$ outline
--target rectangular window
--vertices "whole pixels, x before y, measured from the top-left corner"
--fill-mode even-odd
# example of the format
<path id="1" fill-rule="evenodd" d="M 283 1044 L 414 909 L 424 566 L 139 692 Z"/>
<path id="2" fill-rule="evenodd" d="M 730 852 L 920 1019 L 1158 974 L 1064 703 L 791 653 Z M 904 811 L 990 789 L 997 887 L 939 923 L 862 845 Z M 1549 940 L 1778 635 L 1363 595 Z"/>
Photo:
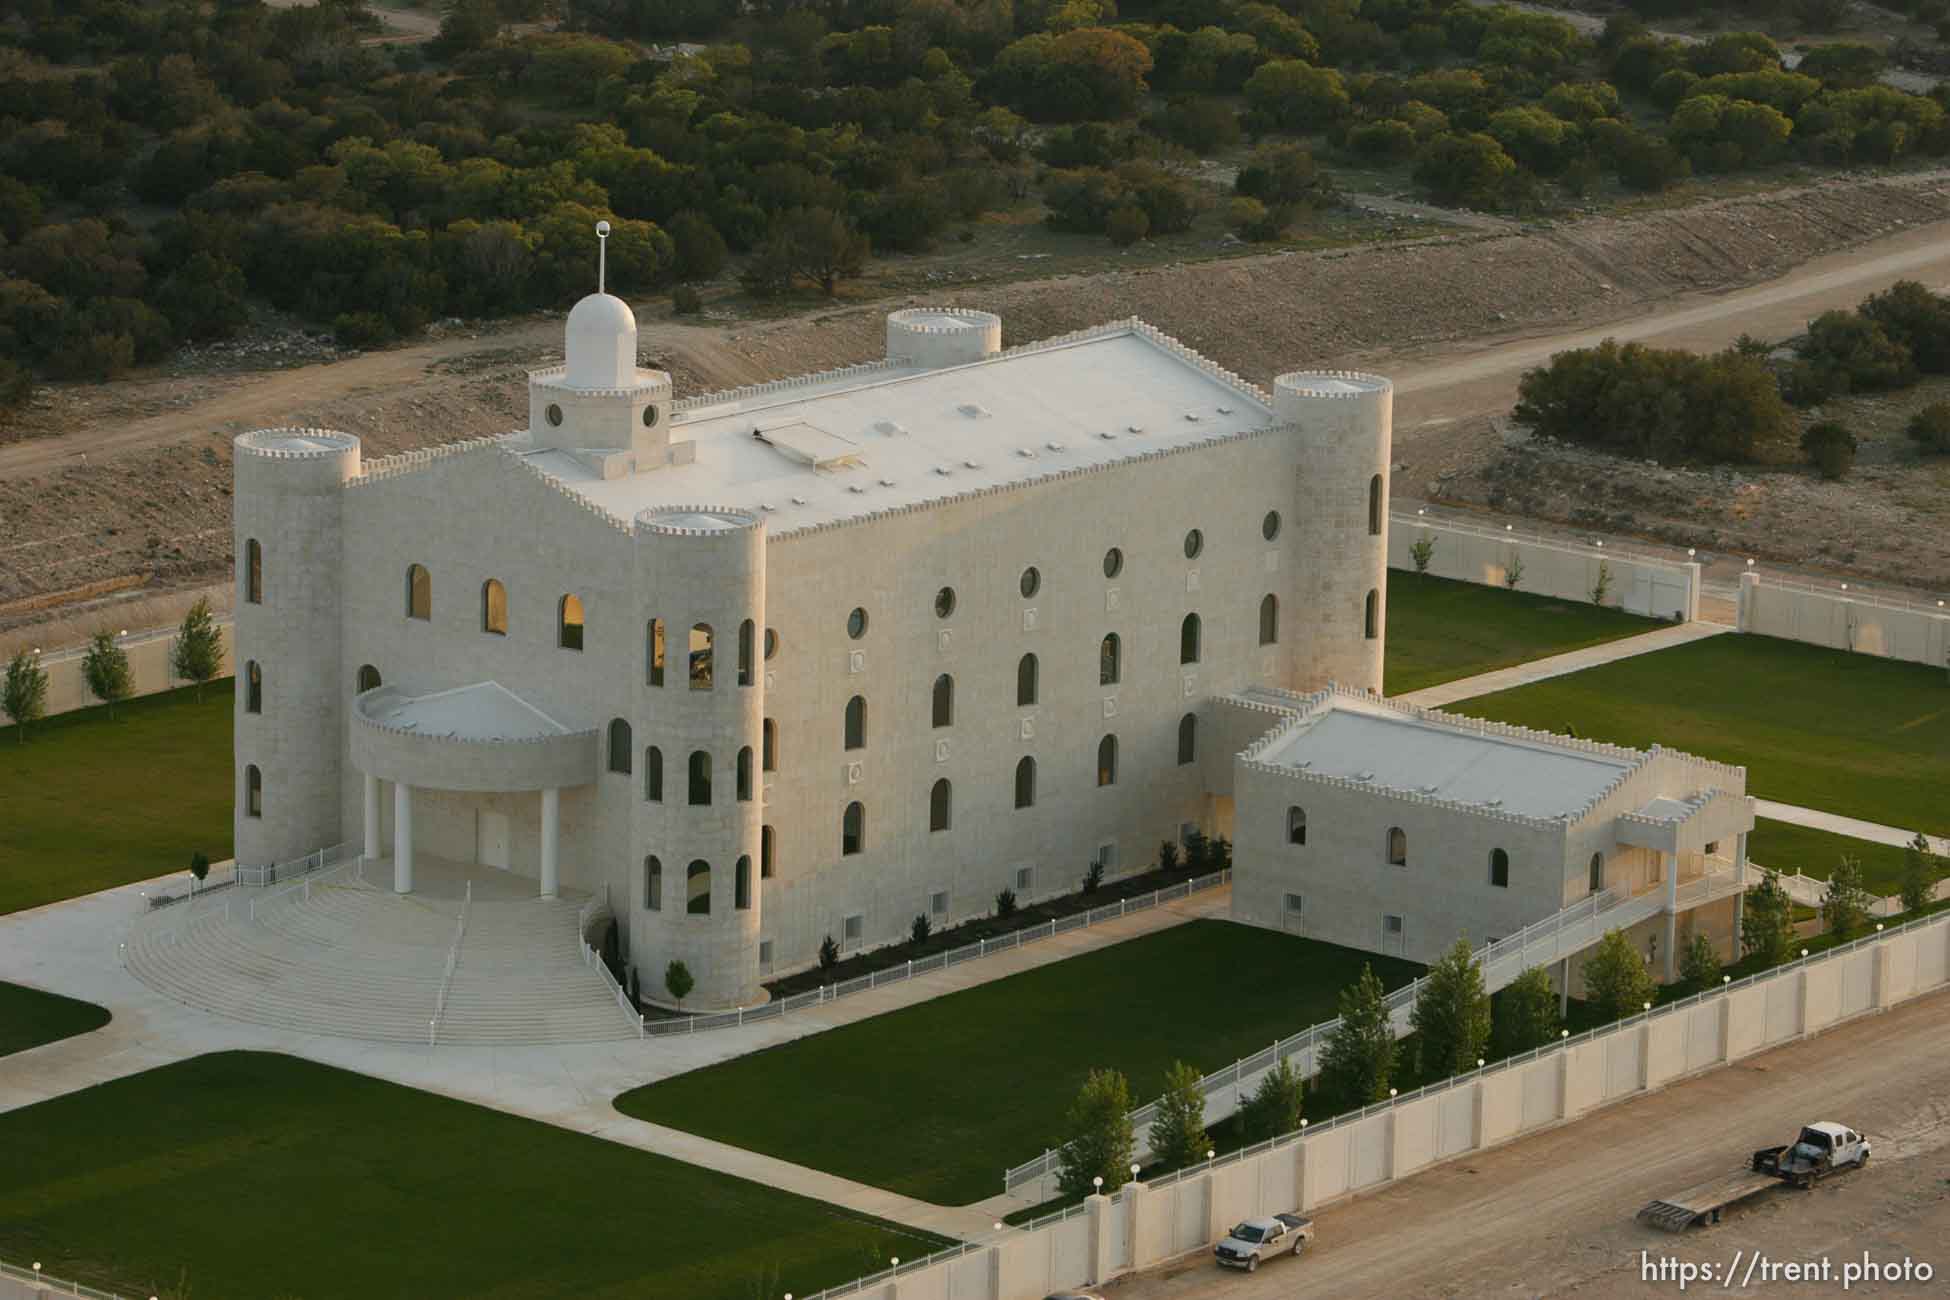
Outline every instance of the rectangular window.
<path id="1" fill-rule="evenodd" d="M 1403 927 L 1403 919 L 1400 915 L 1384 914 L 1384 932 L 1391 935 L 1398 935 L 1402 933 Z"/>
<path id="2" fill-rule="evenodd" d="M 943 917 L 948 914 L 949 902 L 949 895 L 947 891 L 937 891 L 930 894 L 929 907 L 930 916 Z"/>
<path id="3" fill-rule="evenodd" d="M 864 914 L 853 914 L 843 918 L 842 929 L 842 945 L 849 948 L 858 946 L 863 939 L 864 925 Z"/>
<path id="4" fill-rule="evenodd" d="M 1099 845 L 1092 860 L 1103 868 L 1107 873 L 1115 871 L 1118 865 L 1118 845 L 1113 841 L 1108 841 Z"/>
<path id="5" fill-rule="evenodd" d="M 1287 913 L 1297 915 L 1304 911 L 1304 900 L 1302 895 L 1295 893 L 1285 893 L 1284 898 L 1284 908 Z"/>
<path id="6" fill-rule="evenodd" d="M 1184 822 L 1180 824 L 1178 839 L 1181 846 L 1190 845 L 1193 837 L 1198 831 L 1197 823 Z"/>
<path id="7" fill-rule="evenodd" d="M 1020 895 L 1029 893 L 1033 885 L 1033 867 L 1018 867 L 1015 872 L 1014 891 Z"/>
<path id="8" fill-rule="evenodd" d="M 759 949 L 759 960 L 761 967 L 769 967 L 773 965 L 773 942 L 769 940 L 762 940 Z"/>

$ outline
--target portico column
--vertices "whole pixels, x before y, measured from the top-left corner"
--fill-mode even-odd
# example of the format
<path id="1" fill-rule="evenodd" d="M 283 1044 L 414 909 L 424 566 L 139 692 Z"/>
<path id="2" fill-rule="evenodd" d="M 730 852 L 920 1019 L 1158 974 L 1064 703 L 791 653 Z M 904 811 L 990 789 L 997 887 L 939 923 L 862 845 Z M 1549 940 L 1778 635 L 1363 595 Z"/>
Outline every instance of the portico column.
<path id="1" fill-rule="evenodd" d="M 369 861 L 375 861 L 382 856 L 380 833 L 379 780 L 375 774 L 368 772 L 363 774 L 363 857 Z"/>
<path id="2" fill-rule="evenodd" d="M 394 852 L 395 874 L 395 892 L 399 894 L 412 893 L 413 886 L 412 788 L 404 782 L 396 781 L 394 788 L 395 818 Z"/>
<path id="3" fill-rule="evenodd" d="M 546 898 L 555 898 L 558 892 L 559 789 L 547 788 L 541 791 L 540 860 L 540 896 Z"/>
<path id="4" fill-rule="evenodd" d="M 1747 871 L 1747 848 L 1748 832 L 1740 832 L 1736 838 L 1736 851 L 1735 872 L 1738 891 L 1735 896 L 1735 905 L 1732 932 L 1733 939 L 1731 959 L 1737 961 L 1743 953 L 1744 894 L 1746 889 Z"/>
<path id="5" fill-rule="evenodd" d="M 1665 874 L 1666 896 L 1664 972 L 1664 982 L 1671 983 L 1676 976 L 1676 959 L 1675 952 L 1677 928 L 1677 853 L 1665 853 L 1661 855 L 1662 867 Z"/>

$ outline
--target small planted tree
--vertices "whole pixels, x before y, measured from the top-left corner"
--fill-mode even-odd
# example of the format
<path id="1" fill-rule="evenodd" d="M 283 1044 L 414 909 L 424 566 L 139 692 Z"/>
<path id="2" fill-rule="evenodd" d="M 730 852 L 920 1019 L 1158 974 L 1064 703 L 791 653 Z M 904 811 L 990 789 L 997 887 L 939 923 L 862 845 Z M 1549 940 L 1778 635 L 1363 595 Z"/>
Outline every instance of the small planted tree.
<path id="1" fill-rule="evenodd" d="M 1795 937 L 1791 900 L 1780 883 L 1778 873 L 1772 870 L 1765 870 L 1760 884 L 1747 892 L 1744 903 L 1742 921 L 1742 946 L 1747 955 L 1755 958 L 1764 966 L 1777 965 L 1787 957 Z"/>
<path id="2" fill-rule="evenodd" d="M 1622 930 L 1613 930 L 1606 933 L 1584 967 L 1586 998 L 1607 1021 L 1615 1020 L 1637 1012 L 1656 995 L 1657 986 L 1643 959 Z"/>
<path id="3" fill-rule="evenodd" d="M 1410 1024 L 1417 1036 L 1418 1060 L 1429 1078 L 1445 1077 L 1470 1069 L 1486 1052 L 1491 1030 L 1490 1002 L 1480 967 L 1466 938 L 1461 938 L 1429 968 L 1411 1013 Z"/>
<path id="4" fill-rule="evenodd" d="M 171 669 L 177 678 L 190 682 L 196 687 L 196 699 L 200 702 L 203 696 L 203 687 L 221 672 L 224 657 L 221 638 L 207 598 L 199 598 L 184 617 L 171 653 Z"/>
<path id="5" fill-rule="evenodd" d="M 1009 888 L 1004 888 L 997 895 L 995 899 L 995 910 L 997 918 L 1007 918 L 1014 914 L 1017 909 L 1017 898 L 1013 890 Z"/>
<path id="6" fill-rule="evenodd" d="M 1386 1004 L 1384 987 L 1369 966 L 1365 964 L 1358 980 L 1340 994 L 1340 1022 L 1329 1036 L 1321 1055 L 1321 1078 L 1340 1100 L 1353 1105 L 1364 1105 L 1386 1098 L 1394 1071 L 1395 1044 Z"/>
<path id="7" fill-rule="evenodd" d="M 1710 938 L 1702 931 L 1695 931 L 1686 949 L 1681 965 L 1681 973 L 1688 985 L 1697 990 L 1705 990 L 1720 979 L 1721 965 L 1716 947 Z"/>
<path id="8" fill-rule="evenodd" d="M 1210 1144 L 1204 1125 L 1205 1096 L 1199 1071 L 1185 1062 L 1177 1061 L 1166 1072 L 1164 1091 L 1158 1102 L 1150 1133 L 1149 1145 L 1154 1160 L 1166 1169 L 1184 1168 L 1200 1160 Z"/>
<path id="9" fill-rule="evenodd" d="M 84 679 L 91 693 L 108 706 L 111 720 L 115 704 L 129 697 L 133 690 L 131 669 L 126 653 L 116 642 L 114 634 L 106 630 L 100 630 L 91 639 L 82 664 Z"/>
<path id="10" fill-rule="evenodd" d="M 1558 1037 L 1561 1026 L 1558 1010 L 1559 995 L 1552 987 L 1547 968 L 1539 966 L 1527 969 L 1502 991 L 1496 1002 L 1492 1036 L 1493 1048 L 1499 1056 L 1510 1056 L 1539 1048 Z"/>
<path id="11" fill-rule="evenodd" d="M 1093 860 L 1088 863 L 1085 875 L 1082 880 L 1082 893 L 1095 893 L 1101 885 L 1105 874 L 1104 864 L 1098 860 Z"/>
<path id="12" fill-rule="evenodd" d="M 1161 873 L 1169 873 L 1178 869 L 1180 862 L 1179 846 L 1172 840 L 1161 841 L 1158 854 L 1158 866 Z"/>
<path id="13" fill-rule="evenodd" d="M 694 978 L 685 963 L 680 960 L 673 960 L 667 964 L 665 972 L 665 986 L 674 1001 L 681 1003 L 695 987 Z"/>
<path id="14" fill-rule="evenodd" d="M 1524 566 L 1521 556 L 1513 550 L 1509 560 L 1505 567 L 1503 581 L 1507 589 L 1514 590 L 1518 588 L 1524 572 Z"/>
<path id="15" fill-rule="evenodd" d="M 1201 830 L 1193 829 L 1187 835 L 1185 841 L 1185 865 L 1188 870 L 1201 874 L 1209 870 L 1210 842 Z"/>
<path id="16" fill-rule="evenodd" d="M 1059 1157 L 1058 1182 L 1062 1195 L 1075 1200 L 1095 1191 L 1093 1179 L 1101 1177 L 1108 1186 L 1122 1185 L 1135 1155 L 1135 1136 L 1130 1119 L 1131 1103 L 1127 1081 L 1118 1070 L 1091 1070 L 1066 1116 L 1064 1128 L 1065 1142 Z"/>
<path id="17" fill-rule="evenodd" d="M 628 994 L 633 1006 L 640 1009 L 642 1005 L 640 977 L 637 967 L 633 964 L 629 968 Z"/>
<path id="18" fill-rule="evenodd" d="M 1241 1130 L 1247 1142 L 1262 1141 L 1289 1133 L 1299 1128 L 1303 1116 L 1304 1080 L 1287 1059 L 1282 1058 L 1263 1075 L 1259 1084 L 1240 1112 Z"/>
<path id="19" fill-rule="evenodd" d="M 1613 578 L 1608 562 L 1601 560 L 1598 566 L 1595 581 L 1590 593 L 1593 605 L 1601 606 L 1605 604 L 1613 583 Z"/>
<path id="20" fill-rule="evenodd" d="M 910 928 L 911 942 L 917 945 L 925 942 L 931 936 L 932 930 L 931 920 L 924 914 L 917 914 L 913 919 Z"/>
<path id="21" fill-rule="evenodd" d="M 1832 873 L 1820 908 L 1826 929 L 1839 938 L 1845 938 L 1864 927 L 1869 918 L 1869 895 L 1862 882 L 1861 867 L 1856 859 L 1844 856 Z"/>
<path id="22" fill-rule="evenodd" d="M 1935 888 L 1941 869 L 1936 855 L 1931 849 L 1928 841 L 1920 831 L 1904 849 L 1904 868 L 1900 888 L 1900 895 L 1904 911 L 1917 915 L 1933 901 Z"/>
<path id="23" fill-rule="evenodd" d="M 839 958 L 839 948 L 832 935 L 828 934 L 823 938 L 819 951 L 819 964 L 822 970 L 829 970 L 837 965 Z"/>
<path id="24" fill-rule="evenodd" d="M 210 860 L 202 851 L 194 851 L 191 856 L 189 864 L 189 870 L 195 880 L 200 883 L 206 879 L 211 865 Z"/>
<path id="25" fill-rule="evenodd" d="M 1412 561 L 1416 572 L 1425 574 L 1429 568 L 1436 546 L 1435 537 L 1424 532 L 1409 548 Z"/>
<path id="26" fill-rule="evenodd" d="M 9 660 L 4 679 L 0 684 L 0 707 L 15 724 L 18 742 L 23 744 L 28 726 L 45 715 L 48 687 L 48 673 L 27 650 L 20 650 Z"/>

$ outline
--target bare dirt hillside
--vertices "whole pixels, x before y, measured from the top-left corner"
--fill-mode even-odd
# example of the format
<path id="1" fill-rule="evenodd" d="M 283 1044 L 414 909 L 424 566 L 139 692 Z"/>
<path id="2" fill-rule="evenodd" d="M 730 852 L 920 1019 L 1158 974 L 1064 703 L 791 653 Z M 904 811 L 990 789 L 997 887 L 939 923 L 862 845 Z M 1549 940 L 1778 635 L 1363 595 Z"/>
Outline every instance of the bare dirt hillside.
<path id="1" fill-rule="evenodd" d="M 1585 327 L 1644 316 L 1678 299 L 1779 277 L 1811 259 L 1950 218 L 1950 172 L 1887 179 L 1845 178 L 1801 190 L 1571 224 L 1321 253 L 1260 257 L 961 290 L 952 300 L 1002 313 L 1007 341 L 1019 343 L 1118 317 L 1141 316 L 1259 383 L 1296 366 L 1428 367 Z M 516 428 L 525 418 L 524 371 L 560 357 L 559 318 L 458 331 L 412 347 L 272 371 L 167 373 L 105 386 L 56 389 L 33 415 L 25 438 L 0 447 L 0 625 L 40 618 L 66 593 L 99 596 L 105 587 L 170 588 L 206 583 L 226 572 L 229 559 L 229 439 L 244 429 L 272 424 L 332 427 L 360 434 L 370 456 Z M 676 323 L 661 303 L 640 306 L 644 360 L 670 369 L 682 393 L 813 371 L 875 356 L 883 349 L 882 314 L 912 298 L 838 307 L 783 321 L 729 325 Z M 1398 445 L 1437 467 L 1487 451 L 1466 418 L 1508 408 L 1509 381 L 1421 394 L 1418 410 L 1398 412 Z"/>

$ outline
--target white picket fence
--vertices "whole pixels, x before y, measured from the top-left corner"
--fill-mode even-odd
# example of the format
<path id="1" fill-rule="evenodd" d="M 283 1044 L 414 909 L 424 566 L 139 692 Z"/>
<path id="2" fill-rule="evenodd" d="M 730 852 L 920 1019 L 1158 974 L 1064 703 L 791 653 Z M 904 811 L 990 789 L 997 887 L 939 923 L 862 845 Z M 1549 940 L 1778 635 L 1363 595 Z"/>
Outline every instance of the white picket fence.
<path id="1" fill-rule="evenodd" d="M 24 1267 L 0 1259 L 0 1300 L 45 1300 L 52 1297 L 80 1297 L 84 1300 L 126 1300 L 118 1293 L 104 1291 L 72 1281 L 53 1277 L 42 1271 L 37 1263 Z"/>

